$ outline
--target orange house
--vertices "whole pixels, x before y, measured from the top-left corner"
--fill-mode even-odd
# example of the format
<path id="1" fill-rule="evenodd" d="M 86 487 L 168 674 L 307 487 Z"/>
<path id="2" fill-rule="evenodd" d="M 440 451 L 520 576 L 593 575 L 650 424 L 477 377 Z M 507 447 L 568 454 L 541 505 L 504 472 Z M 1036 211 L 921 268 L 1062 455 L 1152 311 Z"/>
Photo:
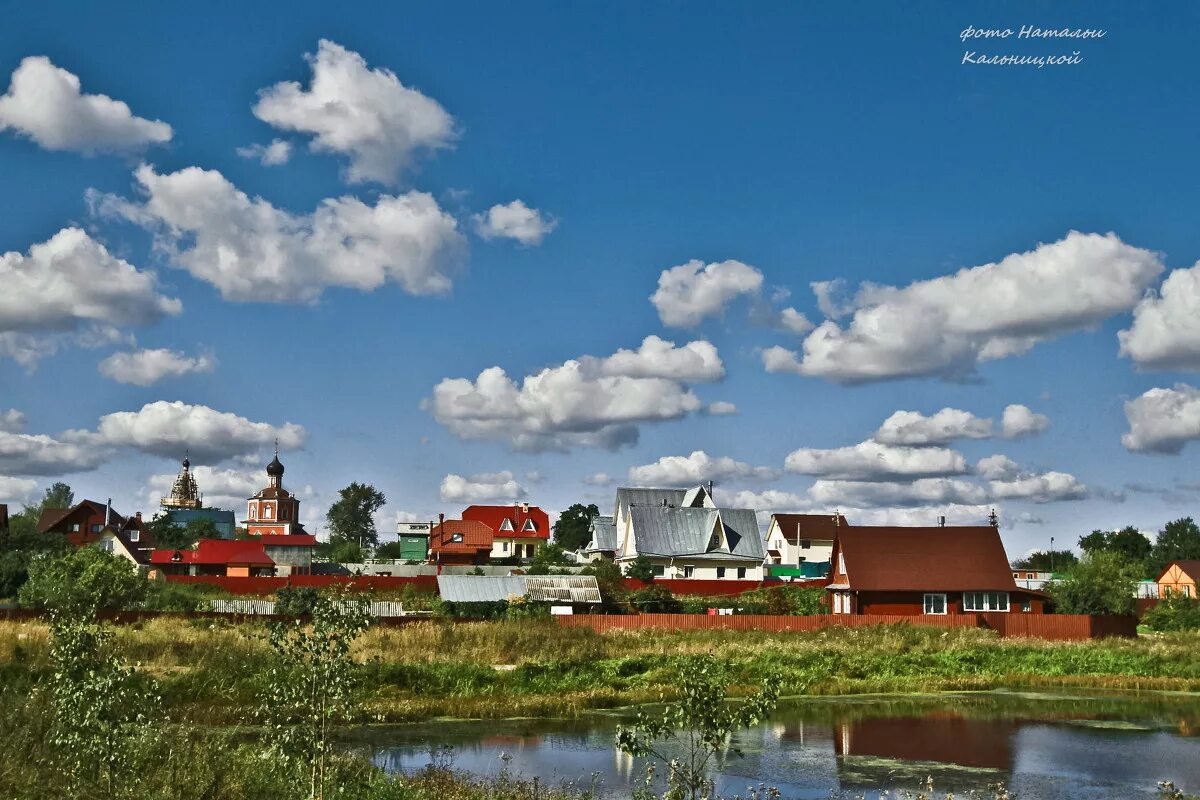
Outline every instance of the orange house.
<path id="1" fill-rule="evenodd" d="M 846 526 L 838 527 L 832 553 L 831 582 L 827 587 L 832 614 L 938 615 L 986 612 L 1043 613 L 1045 597 L 1039 592 L 1017 587 L 997 529 L 990 526 L 886 527 Z"/>
<path id="2" fill-rule="evenodd" d="M 1166 597 L 1168 593 L 1180 592 L 1188 597 L 1197 598 L 1197 583 L 1200 578 L 1200 560 L 1178 560 L 1170 562 L 1157 580 L 1160 598 Z"/>

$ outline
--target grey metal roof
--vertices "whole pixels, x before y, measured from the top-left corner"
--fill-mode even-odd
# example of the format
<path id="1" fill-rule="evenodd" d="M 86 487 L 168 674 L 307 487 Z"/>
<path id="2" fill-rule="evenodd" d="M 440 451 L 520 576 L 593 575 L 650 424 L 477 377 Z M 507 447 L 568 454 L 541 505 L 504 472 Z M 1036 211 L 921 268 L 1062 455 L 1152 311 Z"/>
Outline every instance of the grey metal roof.
<path id="1" fill-rule="evenodd" d="M 460 603 L 491 602 L 506 600 L 514 596 L 527 596 L 534 601 L 560 603 L 601 603 L 598 584 L 594 576 L 504 576 L 438 575 L 437 580 L 440 597 L 445 601 Z"/>
<path id="2" fill-rule="evenodd" d="M 590 526 L 592 540 L 584 547 L 584 552 L 609 551 L 614 551 L 618 550 L 617 534 L 613 517 L 607 516 L 598 516 L 593 519 Z"/>
<path id="3" fill-rule="evenodd" d="M 512 596 L 524 596 L 526 592 L 525 577 L 519 576 L 437 575 L 437 579 L 439 594 L 443 600 L 450 602 L 468 603 L 475 602 L 493 602 L 507 599 Z"/>
<path id="4" fill-rule="evenodd" d="M 616 506 L 617 510 L 629 508 L 633 506 L 661 506 L 666 502 L 669 506 L 681 506 L 687 493 L 686 489 L 635 488 L 627 487 L 617 488 L 616 499 Z"/>
<path id="5" fill-rule="evenodd" d="M 630 510 L 637 553 L 664 556 L 707 555 L 711 557 L 723 555 L 762 562 L 765 554 L 756 514 L 750 509 L 702 508 L 679 508 L 634 505 Z M 730 549 L 708 550 L 709 539 L 719 514 Z"/>

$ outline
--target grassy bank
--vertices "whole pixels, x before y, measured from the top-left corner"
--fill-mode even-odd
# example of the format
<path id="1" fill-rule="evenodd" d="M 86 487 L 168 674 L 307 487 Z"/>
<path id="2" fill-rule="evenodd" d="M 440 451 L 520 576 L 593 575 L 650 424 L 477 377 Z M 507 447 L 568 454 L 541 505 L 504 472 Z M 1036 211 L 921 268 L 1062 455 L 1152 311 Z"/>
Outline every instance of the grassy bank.
<path id="1" fill-rule="evenodd" d="M 739 687 L 748 692 L 768 673 L 781 674 L 784 695 L 967 690 L 1002 687 L 1072 687 L 1200 691 L 1200 661 L 1194 658 L 1200 634 L 1184 633 L 1129 640 L 1065 643 L 999 639 L 989 632 L 896 626 L 779 634 L 706 631 L 635 631 L 598 634 L 588 630 L 561 628 L 551 622 L 524 621 L 457 624 L 437 622 L 368 630 L 355 645 L 355 658 L 367 664 L 365 710 L 372 721 L 401 722 L 440 716 L 491 718 L 518 716 L 571 716 L 587 711 L 674 698 L 679 658 L 704 653 L 727 664 Z M 261 696 L 263 664 L 268 660 L 264 626 L 160 619 L 116 629 L 119 657 L 157 679 L 164 700 L 163 713 L 174 722 L 195 724 L 240 722 Z M 0 682 L 15 692 L 29 686 L 47 667 L 48 633 L 41 623 L 0 623 Z"/>

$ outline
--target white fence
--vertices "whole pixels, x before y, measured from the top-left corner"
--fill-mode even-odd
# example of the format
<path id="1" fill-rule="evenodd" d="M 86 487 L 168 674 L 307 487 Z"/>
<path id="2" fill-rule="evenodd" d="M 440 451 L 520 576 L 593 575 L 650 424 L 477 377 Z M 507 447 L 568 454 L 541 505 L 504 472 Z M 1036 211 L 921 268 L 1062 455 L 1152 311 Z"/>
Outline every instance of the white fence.
<path id="1" fill-rule="evenodd" d="M 235 600 L 214 599 L 210 601 L 210 607 L 212 611 L 218 613 L 244 615 L 251 616 L 275 614 L 276 605 L 275 601 L 257 599 Z M 425 612 L 412 610 L 406 611 L 402 602 L 378 601 L 367 604 L 369 612 L 374 617 L 398 617 L 427 615 L 431 612 Z"/>

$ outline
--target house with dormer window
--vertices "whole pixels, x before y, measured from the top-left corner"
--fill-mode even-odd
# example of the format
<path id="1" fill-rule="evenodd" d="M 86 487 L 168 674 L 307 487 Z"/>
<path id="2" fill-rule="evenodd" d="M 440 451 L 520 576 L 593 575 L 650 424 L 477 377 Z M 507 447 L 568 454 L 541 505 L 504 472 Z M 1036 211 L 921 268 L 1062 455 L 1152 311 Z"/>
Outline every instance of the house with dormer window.
<path id="1" fill-rule="evenodd" d="M 551 532 L 548 514 L 539 507 L 524 502 L 511 505 L 472 505 L 463 511 L 461 519 L 481 523 L 489 527 L 493 533 L 492 548 L 489 555 L 492 560 L 514 559 L 524 561 L 532 559 L 538 550 L 549 541 Z"/>
<path id="2" fill-rule="evenodd" d="M 654 566 L 656 576 L 668 579 L 739 580 L 761 581 L 763 577 L 764 548 L 755 511 L 708 506 L 704 501 L 711 503 L 711 495 L 701 486 L 701 492 L 689 498 L 696 504 L 679 506 L 665 503 L 642 505 L 632 501 L 625 509 L 618 504 L 619 514 L 623 517 L 625 533 L 616 562 L 625 569 L 639 556 L 646 556 Z"/>

